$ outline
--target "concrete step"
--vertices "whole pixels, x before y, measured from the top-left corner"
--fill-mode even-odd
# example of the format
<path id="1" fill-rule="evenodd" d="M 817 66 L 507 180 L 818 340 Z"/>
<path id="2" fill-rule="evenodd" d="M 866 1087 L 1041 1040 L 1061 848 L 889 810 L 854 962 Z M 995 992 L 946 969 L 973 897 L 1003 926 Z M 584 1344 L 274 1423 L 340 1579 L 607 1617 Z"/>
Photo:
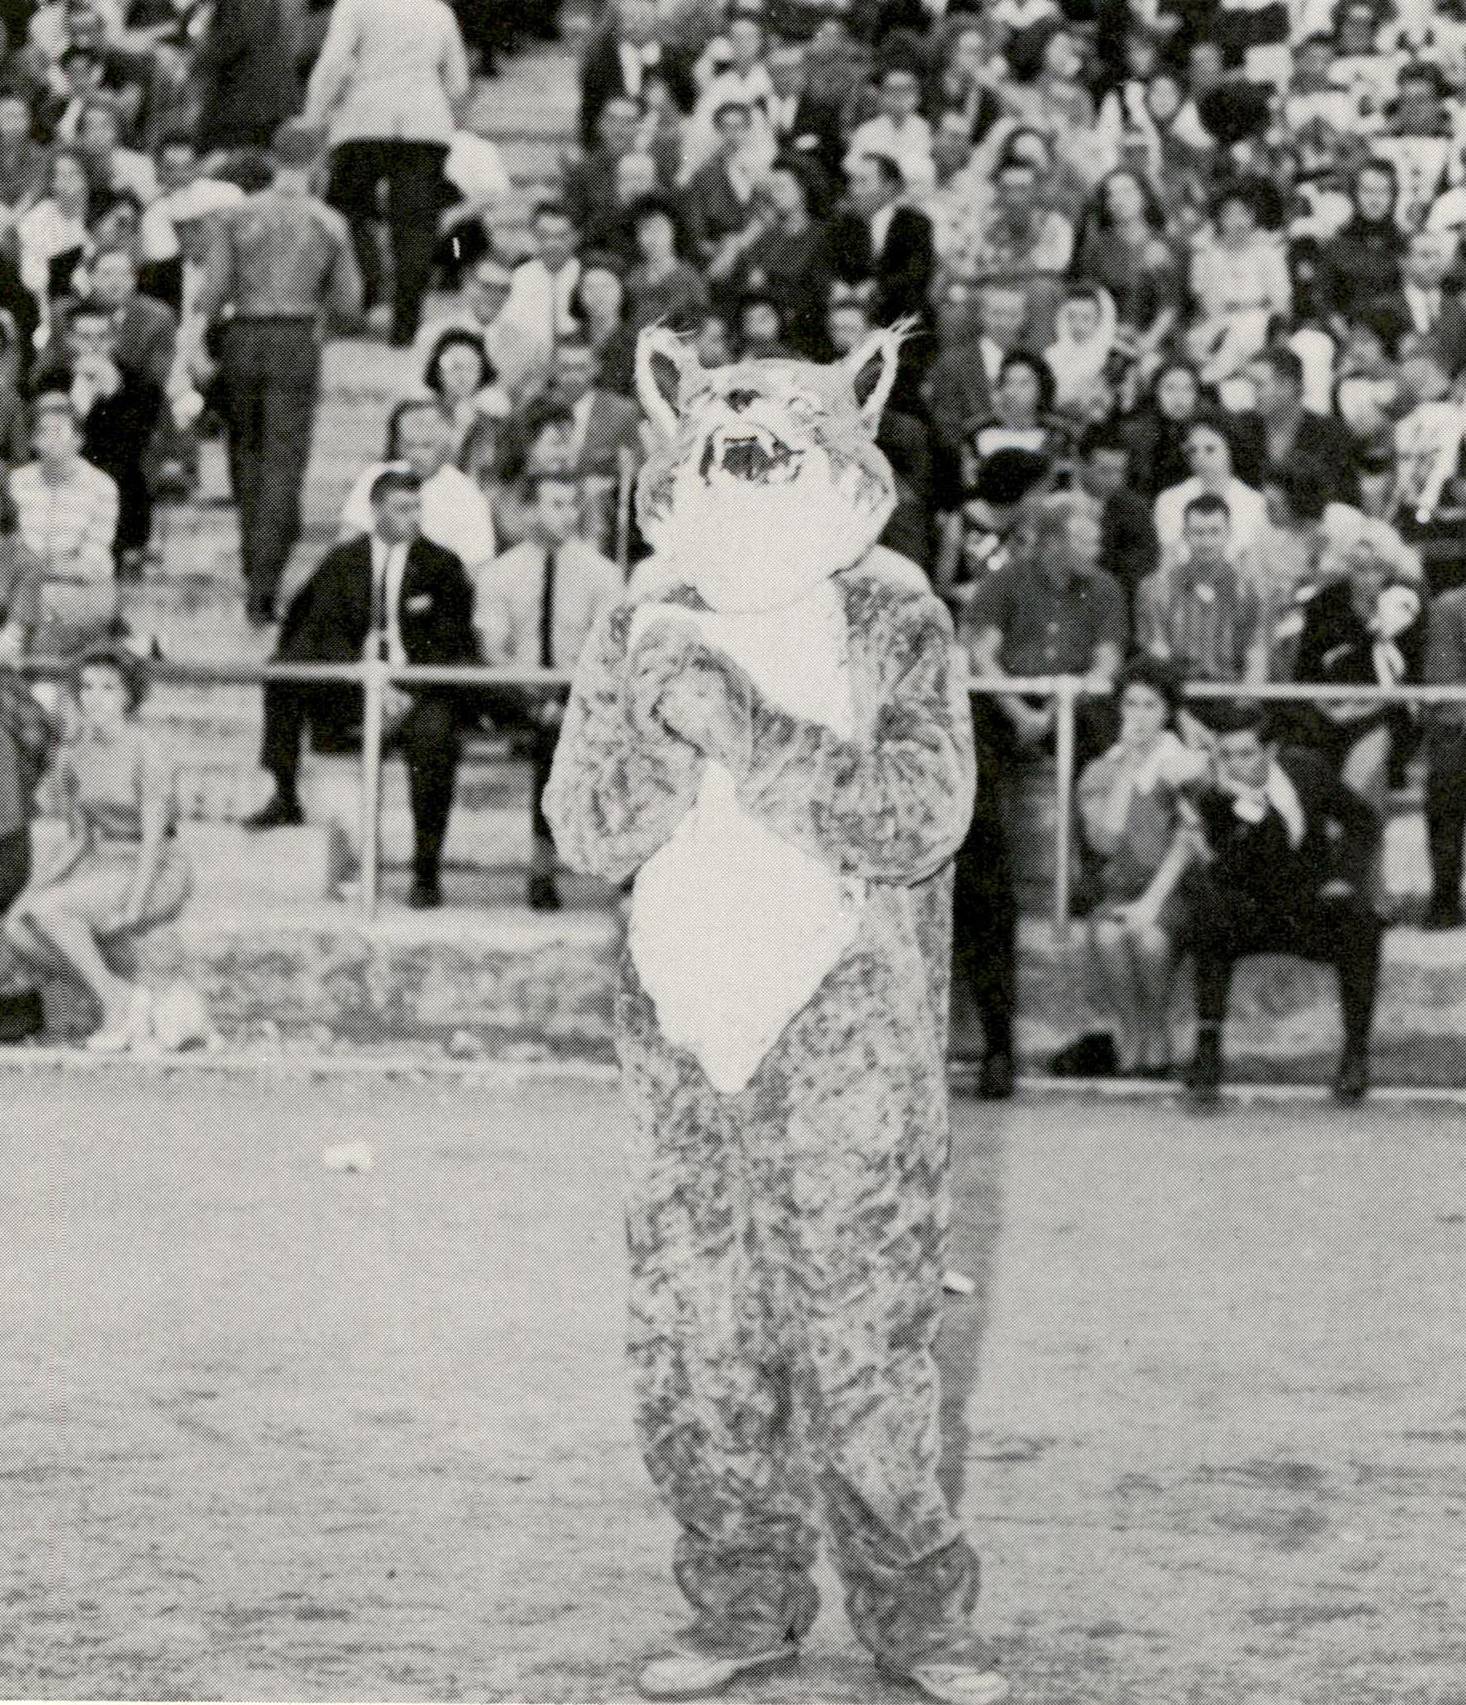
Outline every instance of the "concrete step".
<path id="1" fill-rule="evenodd" d="M 142 941 L 134 955 L 138 973 L 152 987 L 181 975 L 201 989 L 226 1034 L 266 1024 L 289 1031 L 315 1028 L 325 1040 L 443 1039 L 465 1030 L 489 1053 L 535 1051 L 609 1057 L 613 979 L 623 937 L 619 913 L 603 893 L 567 880 L 565 912 L 534 915 L 521 907 L 522 880 L 516 872 L 468 874 L 447 872 L 448 910 L 420 915 L 401 906 L 406 878 L 389 877 L 390 899 L 370 927 L 348 906 L 299 901 L 265 906 L 229 899 L 206 872 L 182 918 Z M 1466 973 L 1460 936 L 1428 936 L 1401 928 L 1388 936 L 1374 1059 L 1376 1082 L 1452 1088 L 1466 1081 Z M 1286 960 L 1256 959 L 1239 969 L 1226 1041 L 1229 1074 L 1235 1079 L 1325 1082 L 1338 1044 L 1337 1002 L 1330 972 Z M 1042 1072 L 1056 1049 L 1096 1025 L 1096 1012 L 1085 997 L 1076 939 L 1058 945 L 1044 924 L 1031 920 L 1021 932 L 1019 1046 L 1026 1068 Z M 1178 1044 L 1187 1046 L 1189 977 L 1183 970 L 1174 1021 Z"/>

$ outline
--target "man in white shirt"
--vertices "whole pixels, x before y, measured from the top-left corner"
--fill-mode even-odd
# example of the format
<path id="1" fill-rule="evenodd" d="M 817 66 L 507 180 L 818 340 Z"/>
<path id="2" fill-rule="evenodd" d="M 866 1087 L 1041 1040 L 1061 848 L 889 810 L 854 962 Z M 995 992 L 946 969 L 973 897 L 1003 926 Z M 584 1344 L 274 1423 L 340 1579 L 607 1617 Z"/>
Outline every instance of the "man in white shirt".
<path id="1" fill-rule="evenodd" d="M 575 475 L 546 472 L 535 478 L 531 535 L 489 565 L 476 576 L 474 623 L 485 663 L 572 671 L 592 629 L 623 593 L 621 577 L 614 564 L 577 535 L 582 499 L 581 483 Z M 486 707 L 499 727 L 527 735 L 533 769 L 533 837 L 527 899 L 536 910 L 556 909 L 561 903 L 554 877 L 554 845 L 541 804 L 563 715 L 564 695 L 558 691 L 547 697 L 535 690 L 506 687 L 486 692 Z"/>
<path id="2" fill-rule="evenodd" d="M 549 370 L 558 341 L 575 326 L 572 302 L 582 267 L 577 256 L 578 234 L 568 211 L 562 204 L 546 201 L 534 207 L 530 226 L 537 253 L 513 271 L 510 293 L 500 317 L 522 343 L 527 364 L 539 377 Z"/>
<path id="3" fill-rule="evenodd" d="M 478 661 L 472 626 L 473 591 L 460 559 L 422 536 L 421 482 L 413 470 L 400 466 L 379 472 L 370 489 L 372 523 L 367 535 L 334 547 L 288 607 L 274 661 L 285 663 L 354 663 L 364 659 L 401 666 L 458 667 Z M 411 904 L 419 909 L 441 906 L 440 867 L 454 791 L 461 742 L 462 688 L 433 684 L 388 690 L 386 735 L 406 760 L 415 839 Z M 297 776 L 306 729 L 313 731 L 316 750 L 350 750 L 361 711 L 360 691 L 335 683 L 314 684 L 274 681 L 265 686 L 261 765 L 274 779 L 273 797 L 244 827 L 263 831 L 302 822 Z"/>
<path id="4" fill-rule="evenodd" d="M 494 556 L 496 547 L 490 508 L 485 494 L 471 478 L 452 465 L 453 425 L 434 398 L 415 398 L 397 406 L 390 439 L 395 453 L 388 461 L 370 464 L 356 480 L 342 509 L 339 536 L 343 542 L 371 531 L 373 523 L 372 491 L 377 477 L 390 465 L 399 463 L 411 468 L 421 482 L 421 521 L 423 537 L 456 555 L 471 576 Z"/>
<path id="5" fill-rule="evenodd" d="M 495 370 L 497 383 L 514 398 L 543 379 L 542 354 L 525 325 L 507 318 L 505 311 L 512 292 L 514 274 L 504 262 L 489 254 L 472 265 L 464 281 L 460 300 L 446 316 L 426 322 L 417 340 L 414 358 L 419 375 L 425 372 L 439 339 L 450 329 L 468 330 L 481 338 Z"/>
<path id="6" fill-rule="evenodd" d="M 846 158 L 847 167 L 857 159 L 871 154 L 887 156 L 898 164 L 906 191 L 924 195 L 935 185 L 931 128 L 919 111 L 920 85 L 915 71 L 905 65 L 892 64 L 881 75 L 878 87 L 880 110 L 877 116 L 858 126 L 852 134 Z"/>

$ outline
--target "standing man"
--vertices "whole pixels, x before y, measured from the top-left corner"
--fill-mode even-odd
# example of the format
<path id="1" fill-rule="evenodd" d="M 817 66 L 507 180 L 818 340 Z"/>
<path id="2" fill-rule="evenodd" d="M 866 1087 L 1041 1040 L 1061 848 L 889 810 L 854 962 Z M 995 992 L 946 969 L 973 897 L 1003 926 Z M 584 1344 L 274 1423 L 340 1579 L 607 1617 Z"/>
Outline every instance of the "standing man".
<path id="1" fill-rule="evenodd" d="M 461 106 L 471 87 L 467 59 L 456 19 L 444 0 L 338 0 L 306 94 L 305 121 L 328 127 L 332 161 L 329 201 L 349 220 L 369 307 L 382 296 L 383 270 L 376 242 L 377 196 L 384 183 L 393 272 L 391 338 L 394 348 L 413 344 L 431 277 L 439 214 L 446 201 L 443 170 Z"/>
<path id="2" fill-rule="evenodd" d="M 532 535 L 487 566 L 477 579 L 474 621 L 484 662 L 493 665 L 531 665 L 568 671 L 574 668 L 590 632 L 623 594 L 622 577 L 614 564 L 578 535 L 582 498 L 580 477 L 571 472 L 545 472 L 533 479 Z M 533 841 L 526 899 L 533 910 L 557 910 L 561 902 L 555 879 L 555 850 L 542 802 L 564 713 L 564 694 L 512 687 L 486 689 L 484 697 L 489 714 L 501 728 L 527 731 L 532 768 Z"/>
<path id="3" fill-rule="evenodd" d="M 274 176 L 271 185 L 222 215 L 210 248 L 199 310 L 216 327 L 228 430 L 232 484 L 239 514 L 248 617 L 255 626 L 271 623 L 279 583 L 300 531 L 300 500 L 318 392 L 323 318 L 352 322 L 361 311 L 361 282 L 344 220 L 310 193 L 310 176 L 319 154 L 317 134 L 295 120 L 278 130 L 273 147 Z"/>
<path id="4" fill-rule="evenodd" d="M 400 665 L 468 665 L 477 661 L 471 623 L 473 592 L 460 560 L 421 536 L 421 480 L 411 469 L 394 466 L 379 474 L 372 488 L 372 532 L 333 549 L 289 606 L 274 661 L 285 663 L 358 663 L 364 656 Z M 460 753 L 460 702 L 457 688 L 432 686 L 388 693 L 388 736 L 406 758 L 415 835 L 412 907 L 441 906 L 440 867 Z M 265 686 L 262 765 L 275 779 L 274 798 L 244 825 L 256 831 L 303 822 L 297 784 L 302 739 L 309 726 L 319 747 L 339 750 L 353 743 L 361 696 L 355 687 L 274 682 Z"/>

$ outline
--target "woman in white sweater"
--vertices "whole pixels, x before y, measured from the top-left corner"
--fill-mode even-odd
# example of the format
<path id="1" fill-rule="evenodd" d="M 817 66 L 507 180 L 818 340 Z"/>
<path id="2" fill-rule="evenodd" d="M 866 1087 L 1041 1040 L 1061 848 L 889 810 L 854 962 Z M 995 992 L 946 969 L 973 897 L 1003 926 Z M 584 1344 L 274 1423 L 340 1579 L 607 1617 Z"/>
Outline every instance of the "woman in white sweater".
<path id="1" fill-rule="evenodd" d="M 444 0 L 338 0 L 307 91 L 305 119 L 326 128 L 332 156 L 330 200 L 350 221 L 369 306 L 382 296 L 383 270 L 375 232 L 380 185 L 387 184 L 386 214 L 393 259 L 391 340 L 396 347 L 412 344 L 431 276 L 437 219 L 446 198 L 442 169 L 471 80 L 458 22 Z"/>

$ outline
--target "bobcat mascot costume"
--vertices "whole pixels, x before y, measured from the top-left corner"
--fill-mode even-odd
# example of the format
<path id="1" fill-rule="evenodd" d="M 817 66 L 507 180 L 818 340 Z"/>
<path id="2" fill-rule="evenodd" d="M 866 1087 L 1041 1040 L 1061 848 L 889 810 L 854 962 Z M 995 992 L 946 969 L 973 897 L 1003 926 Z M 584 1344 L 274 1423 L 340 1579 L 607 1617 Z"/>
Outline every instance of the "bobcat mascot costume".
<path id="1" fill-rule="evenodd" d="M 1007 1687 L 980 1659 L 968 1626 L 978 1589 L 977 1562 L 938 1489 L 937 1330 L 947 1214 L 948 1134 L 944 1050 L 950 863 L 973 811 L 971 722 L 947 615 L 916 568 L 874 544 L 894 504 L 894 479 L 872 436 L 895 373 L 897 334 L 882 331 L 835 367 L 772 359 L 707 371 L 672 333 L 653 328 L 638 344 L 638 390 L 662 442 L 639 476 L 638 519 L 655 553 L 588 642 L 576 674 L 544 806 L 566 863 L 617 883 L 635 877 L 616 1005 L 618 1049 L 633 1125 L 628 1168 L 632 1362 L 640 1443 L 651 1474 L 680 1526 L 674 1575 L 697 1615 L 679 1650 L 648 1665 L 639 1684 L 647 1697 L 690 1698 L 717 1692 L 740 1671 L 791 1659 L 815 1618 L 816 1492 L 824 1508 L 856 1633 L 880 1663 L 938 1699 L 990 1705 Z"/>

